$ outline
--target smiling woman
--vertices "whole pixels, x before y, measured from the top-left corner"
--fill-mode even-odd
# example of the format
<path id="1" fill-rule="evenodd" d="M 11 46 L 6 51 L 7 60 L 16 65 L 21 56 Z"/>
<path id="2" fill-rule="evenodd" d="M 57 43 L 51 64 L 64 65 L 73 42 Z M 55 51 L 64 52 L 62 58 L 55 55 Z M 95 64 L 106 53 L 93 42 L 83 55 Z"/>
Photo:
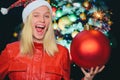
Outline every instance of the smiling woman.
<path id="1" fill-rule="evenodd" d="M 51 17 L 48 7 L 44 6 L 43 6 L 39 8 L 38 8 L 33 11 L 32 18 L 32 23 L 33 35 L 34 38 L 32 39 L 37 42 L 42 42 L 42 40 L 44 37 L 50 23 L 51 19 Z M 42 11 L 42 12 L 41 13 L 41 11 Z"/>

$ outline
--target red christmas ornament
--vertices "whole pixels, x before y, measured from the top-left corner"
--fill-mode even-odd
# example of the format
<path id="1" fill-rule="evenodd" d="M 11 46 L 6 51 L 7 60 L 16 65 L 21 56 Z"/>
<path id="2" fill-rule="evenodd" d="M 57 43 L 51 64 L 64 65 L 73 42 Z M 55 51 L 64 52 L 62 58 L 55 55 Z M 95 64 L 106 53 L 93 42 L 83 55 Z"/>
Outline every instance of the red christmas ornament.
<path id="1" fill-rule="evenodd" d="M 56 7 L 52 7 L 52 15 L 55 16 L 56 16 L 56 12 L 57 8 Z"/>
<path id="2" fill-rule="evenodd" d="M 92 67 L 100 66 L 104 65 L 108 62 L 110 55 L 110 47 L 109 40 L 104 34 L 99 31 L 95 30 L 85 30 L 81 32 L 76 35 L 73 39 L 70 47 L 70 51 L 72 59 L 72 61 L 76 63 L 79 67 L 82 67 L 86 69 L 90 69 Z"/>

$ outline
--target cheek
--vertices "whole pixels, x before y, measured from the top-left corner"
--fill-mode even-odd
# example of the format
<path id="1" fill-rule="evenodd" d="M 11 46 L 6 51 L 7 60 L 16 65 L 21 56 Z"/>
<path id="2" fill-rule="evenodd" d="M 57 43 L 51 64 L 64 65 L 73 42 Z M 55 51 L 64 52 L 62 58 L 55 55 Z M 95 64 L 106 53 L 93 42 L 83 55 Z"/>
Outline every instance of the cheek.
<path id="1" fill-rule="evenodd" d="M 49 26 L 50 25 L 50 21 L 46 21 L 46 25 Z"/>
<path id="2" fill-rule="evenodd" d="M 35 32 L 35 27 L 32 27 L 32 33 L 34 36 Z"/>
<path id="3" fill-rule="evenodd" d="M 32 26 L 35 26 L 35 20 L 32 20 L 31 23 Z"/>
<path id="4" fill-rule="evenodd" d="M 35 30 L 35 23 L 33 22 L 31 22 L 33 33 Z"/>
<path id="5" fill-rule="evenodd" d="M 32 16 L 31 25 L 34 26 L 35 26 L 35 24 L 37 21 L 37 19 L 33 17 Z"/>

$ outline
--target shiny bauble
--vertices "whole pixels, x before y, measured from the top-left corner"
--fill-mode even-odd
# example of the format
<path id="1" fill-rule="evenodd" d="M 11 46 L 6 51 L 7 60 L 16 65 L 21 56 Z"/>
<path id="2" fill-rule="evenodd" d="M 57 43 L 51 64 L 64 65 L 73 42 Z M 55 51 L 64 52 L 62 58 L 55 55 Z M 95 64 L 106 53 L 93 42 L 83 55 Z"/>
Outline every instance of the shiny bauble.
<path id="1" fill-rule="evenodd" d="M 70 51 L 71 57 L 73 62 L 75 63 L 80 67 L 82 67 L 86 69 L 90 69 L 92 67 L 101 66 L 105 65 L 108 61 L 110 56 L 110 44 L 109 40 L 102 32 L 95 30 L 85 30 L 83 31 L 78 33 L 73 39 L 70 46 Z"/>
<path id="2" fill-rule="evenodd" d="M 82 3 L 82 6 L 87 10 L 91 9 L 92 8 L 92 4 L 88 1 L 86 1 Z"/>

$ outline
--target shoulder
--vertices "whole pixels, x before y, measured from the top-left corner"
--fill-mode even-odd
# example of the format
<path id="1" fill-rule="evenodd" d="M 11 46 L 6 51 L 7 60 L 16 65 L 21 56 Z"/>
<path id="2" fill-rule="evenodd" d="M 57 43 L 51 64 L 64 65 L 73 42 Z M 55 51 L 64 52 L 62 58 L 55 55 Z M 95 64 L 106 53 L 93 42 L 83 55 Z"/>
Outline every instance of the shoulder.
<path id="1" fill-rule="evenodd" d="M 60 44 L 58 44 L 59 54 L 60 52 L 62 61 L 66 61 L 64 62 L 68 61 L 69 63 L 70 59 L 70 54 L 68 48 Z"/>
<path id="2" fill-rule="evenodd" d="M 64 55 L 69 55 L 69 50 L 64 46 L 60 44 L 57 44 L 59 50 L 59 54 L 60 52 L 62 56 L 63 55 L 66 56 Z"/>
<path id="3" fill-rule="evenodd" d="M 14 52 L 19 50 L 19 45 L 20 45 L 19 41 L 14 41 L 16 42 L 13 42 L 6 44 L 6 46 L 4 50 L 11 52 Z"/>
<path id="4" fill-rule="evenodd" d="M 60 51 L 63 50 L 68 51 L 68 49 L 64 46 L 60 44 L 57 44 L 58 48 Z"/>
<path id="5" fill-rule="evenodd" d="M 9 43 L 5 46 L 7 47 L 14 48 L 19 46 L 20 44 L 20 42 L 18 41 L 16 41 L 14 42 Z"/>
<path id="6" fill-rule="evenodd" d="M 19 41 L 15 41 L 17 42 L 12 42 L 7 44 L 3 51 L 2 50 L 1 55 L 8 56 L 8 57 L 12 57 L 17 55 L 19 51 Z"/>

